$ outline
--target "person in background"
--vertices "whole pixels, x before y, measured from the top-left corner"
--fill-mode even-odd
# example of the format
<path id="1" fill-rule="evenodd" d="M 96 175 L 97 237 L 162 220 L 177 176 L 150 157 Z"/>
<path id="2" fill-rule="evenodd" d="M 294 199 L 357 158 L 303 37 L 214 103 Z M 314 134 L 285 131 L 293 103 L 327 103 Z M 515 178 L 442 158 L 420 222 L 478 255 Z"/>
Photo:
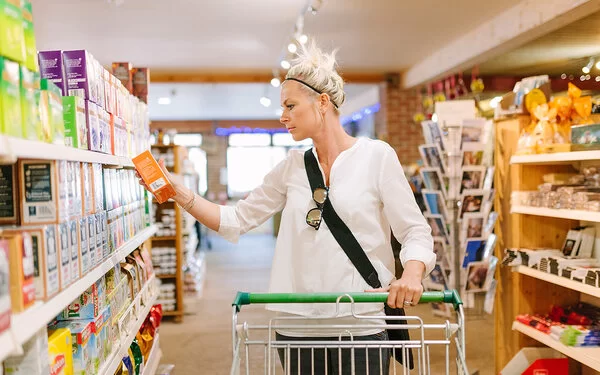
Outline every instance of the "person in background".
<path id="1" fill-rule="evenodd" d="M 323 53 L 313 42 L 303 47 L 281 86 L 281 104 L 283 111 L 280 120 L 296 142 L 311 138 L 315 146 L 312 150 L 320 166 L 328 192 L 327 198 L 361 245 L 377 272 L 384 288 L 373 290 L 356 269 L 331 233 L 326 223 L 308 221 L 307 213 L 316 207 L 305 167 L 303 151 L 294 150 L 265 177 L 263 183 L 234 206 L 219 205 L 202 198 L 183 186 L 179 179 L 165 171 L 177 193 L 174 200 L 199 221 L 231 242 L 237 242 L 240 236 L 263 223 L 277 212 L 283 210 L 272 266 L 269 293 L 361 292 L 366 291 L 389 292 L 387 304 L 394 309 L 417 304 L 423 292 L 422 280 L 435 266 L 431 230 L 420 210 L 394 149 L 382 141 L 365 138 L 354 138 L 345 132 L 340 122 L 340 108 L 345 103 L 344 82 L 336 70 L 335 53 Z M 316 373 L 339 373 L 337 355 L 331 350 L 314 352 L 314 359 L 309 348 L 298 354 L 295 349 L 288 365 L 280 352 L 281 363 L 295 375 L 299 364 L 306 371 L 314 363 Z M 385 341 L 388 333 L 380 327 L 385 321 L 384 305 L 380 304 L 359 304 L 354 308 L 357 314 L 373 315 L 373 327 L 352 332 L 354 340 Z M 318 319 L 333 316 L 337 306 L 318 304 L 279 304 L 266 307 L 284 316 L 309 317 Z M 383 350 L 380 362 L 380 350 L 354 352 L 355 373 L 388 373 L 390 351 Z M 338 335 L 316 330 L 291 330 L 277 331 L 277 340 L 315 340 Z M 402 277 L 394 278 L 394 257 L 392 252 L 390 228 L 402 247 L 399 257 L 403 267 Z M 355 322 L 348 305 L 340 307 L 340 318 Z M 343 363 L 343 373 L 349 373 L 350 364 Z"/>

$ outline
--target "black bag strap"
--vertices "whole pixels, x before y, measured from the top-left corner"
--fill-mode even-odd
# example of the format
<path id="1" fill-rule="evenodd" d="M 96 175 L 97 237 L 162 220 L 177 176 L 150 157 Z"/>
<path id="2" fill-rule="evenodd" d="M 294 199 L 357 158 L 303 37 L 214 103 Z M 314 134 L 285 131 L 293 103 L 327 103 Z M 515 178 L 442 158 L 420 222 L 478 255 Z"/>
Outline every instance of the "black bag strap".
<path id="1" fill-rule="evenodd" d="M 334 237 L 363 278 L 372 288 L 380 288 L 381 284 L 377 272 L 364 251 L 348 227 L 337 214 L 332 205 L 330 199 L 326 199 L 323 209 L 323 218 Z M 304 157 L 305 166 L 311 188 L 313 192 L 318 188 L 326 188 L 317 160 L 313 153 L 312 148 L 305 152 Z"/>

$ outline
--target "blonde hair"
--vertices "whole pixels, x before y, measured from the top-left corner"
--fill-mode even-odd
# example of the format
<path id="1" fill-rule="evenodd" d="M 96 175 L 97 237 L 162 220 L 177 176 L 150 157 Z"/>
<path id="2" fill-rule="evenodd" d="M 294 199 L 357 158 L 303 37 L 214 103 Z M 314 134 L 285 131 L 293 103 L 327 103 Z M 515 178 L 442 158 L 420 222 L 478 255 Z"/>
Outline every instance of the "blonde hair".
<path id="1" fill-rule="evenodd" d="M 336 70 L 336 61 L 335 57 L 337 50 L 329 54 L 324 52 L 318 48 L 313 39 L 311 42 L 301 46 L 299 53 L 297 58 L 293 60 L 293 65 L 289 70 L 286 76 L 286 79 L 292 78 L 302 80 L 319 92 L 327 94 L 330 98 L 337 110 L 342 106 L 345 101 L 346 97 L 344 90 L 344 82 L 342 78 Z M 305 86 L 306 89 L 314 93 L 310 88 Z"/>

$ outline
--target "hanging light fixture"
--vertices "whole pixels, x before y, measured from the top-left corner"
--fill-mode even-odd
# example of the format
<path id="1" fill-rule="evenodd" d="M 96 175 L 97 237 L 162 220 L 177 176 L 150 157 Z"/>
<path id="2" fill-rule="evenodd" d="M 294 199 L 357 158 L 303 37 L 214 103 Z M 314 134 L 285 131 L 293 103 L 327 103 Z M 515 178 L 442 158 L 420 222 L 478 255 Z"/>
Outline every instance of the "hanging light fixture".
<path id="1" fill-rule="evenodd" d="M 281 61 L 280 66 L 284 69 L 290 69 L 291 65 L 288 61 L 284 59 L 284 60 Z"/>
<path id="2" fill-rule="evenodd" d="M 582 72 L 586 74 L 589 74 L 592 68 L 593 67 L 594 67 L 595 60 L 592 56 L 589 60 L 588 64 L 582 68 Z"/>
<path id="3" fill-rule="evenodd" d="M 288 43 L 287 49 L 290 53 L 295 54 L 297 51 L 297 45 L 294 43 L 290 43 L 289 45 Z"/>
<path id="4" fill-rule="evenodd" d="M 275 77 L 270 81 L 270 82 L 272 86 L 276 88 L 280 86 L 281 82 L 279 78 Z"/>

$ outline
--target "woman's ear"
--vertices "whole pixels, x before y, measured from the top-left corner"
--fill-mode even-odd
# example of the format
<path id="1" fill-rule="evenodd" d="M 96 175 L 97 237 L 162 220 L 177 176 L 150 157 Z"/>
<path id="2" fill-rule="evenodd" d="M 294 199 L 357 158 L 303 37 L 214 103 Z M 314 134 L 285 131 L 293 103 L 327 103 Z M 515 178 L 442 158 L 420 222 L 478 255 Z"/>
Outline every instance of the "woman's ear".
<path id="1" fill-rule="evenodd" d="M 328 106 L 330 102 L 330 98 L 328 94 L 322 93 L 319 97 L 319 108 L 322 113 L 325 113 L 327 110 Z"/>

